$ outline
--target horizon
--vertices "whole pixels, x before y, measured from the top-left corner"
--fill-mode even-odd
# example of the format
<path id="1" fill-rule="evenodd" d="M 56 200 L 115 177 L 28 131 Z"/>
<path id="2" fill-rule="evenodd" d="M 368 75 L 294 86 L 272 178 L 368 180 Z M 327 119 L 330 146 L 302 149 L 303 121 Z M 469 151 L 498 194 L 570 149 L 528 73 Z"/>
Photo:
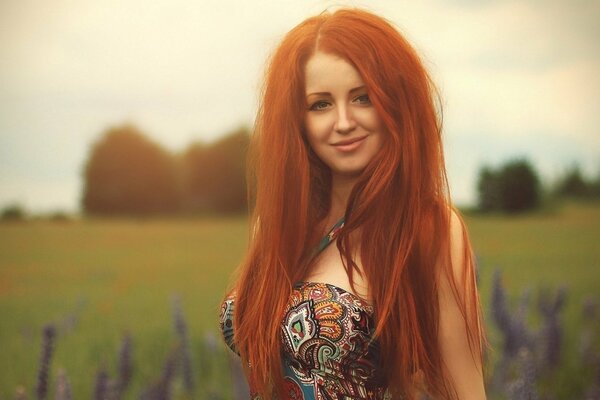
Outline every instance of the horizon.
<path id="1" fill-rule="evenodd" d="M 252 127 L 261 76 L 266 58 L 284 34 L 303 19 L 340 3 L 318 0 L 291 2 L 260 1 L 206 5 L 184 0 L 155 2 L 151 7 L 140 0 L 121 3 L 38 4 L 30 0 L 0 6 L 0 79 L 0 208 L 15 202 L 34 213 L 58 211 L 79 212 L 83 167 L 92 145 L 108 127 L 130 122 L 170 152 L 181 151 L 195 141 L 211 142 L 242 125 Z M 458 205 L 474 205 L 477 170 L 485 164 L 495 167 L 513 158 L 524 157 L 530 161 L 546 185 L 577 163 L 586 176 L 596 178 L 600 172 L 600 48 L 594 39 L 600 35 L 600 2 L 554 2 L 503 0 L 476 3 L 466 0 L 447 2 L 430 0 L 416 4 L 398 4 L 392 1 L 380 0 L 346 3 L 366 8 L 390 20 L 416 48 L 440 90 L 444 115 L 444 146 L 452 196 Z"/>

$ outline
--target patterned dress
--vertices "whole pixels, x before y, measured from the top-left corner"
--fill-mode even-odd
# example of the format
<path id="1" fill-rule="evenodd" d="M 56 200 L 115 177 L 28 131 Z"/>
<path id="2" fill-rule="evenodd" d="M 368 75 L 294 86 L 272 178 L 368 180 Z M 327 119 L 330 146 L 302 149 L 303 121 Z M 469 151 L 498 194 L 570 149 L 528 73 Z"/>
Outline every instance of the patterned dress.
<path id="1" fill-rule="evenodd" d="M 313 282 L 298 282 L 294 286 L 281 321 L 280 337 L 282 344 L 282 358 L 286 399 L 383 399 L 386 391 L 379 362 L 380 358 L 378 342 L 373 340 L 374 324 L 372 307 L 359 297 L 343 289 L 330 284 Z M 222 331 L 227 344 L 235 351 L 233 341 L 233 320 L 235 297 L 229 297 L 222 305 L 220 318 Z M 329 232 L 329 243 L 336 237 Z M 331 229 L 339 228 L 343 225 L 343 221 Z M 250 388 L 251 393 L 255 393 L 254 388 Z"/>

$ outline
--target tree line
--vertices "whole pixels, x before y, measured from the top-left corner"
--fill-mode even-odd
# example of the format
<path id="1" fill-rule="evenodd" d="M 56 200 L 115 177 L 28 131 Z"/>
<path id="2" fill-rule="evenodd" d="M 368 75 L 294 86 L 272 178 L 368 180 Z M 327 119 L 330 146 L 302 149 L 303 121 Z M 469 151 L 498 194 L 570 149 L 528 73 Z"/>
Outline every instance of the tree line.
<path id="1" fill-rule="evenodd" d="M 196 142 L 180 153 L 172 153 L 149 139 L 134 125 L 128 124 L 108 129 L 92 147 L 83 171 L 84 185 L 81 202 L 84 213 L 98 215 L 156 215 L 180 213 L 237 213 L 247 211 L 246 180 L 246 156 L 250 133 L 243 126 L 211 144 Z"/>
<path id="2" fill-rule="evenodd" d="M 171 215 L 179 213 L 243 213 L 249 211 L 246 184 L 246 156 L 250 138 L 249 130 L 245 127 L 240 127 L 213 143 L 194 142 L 181 152 L 170 152 L 150 139 L 132 123 L 108 128 L 91 148 L 83 172 L 82 210 L 88 215 Z M 485 165 L 480 168 L 476 185 L 477 191 L 476 210 L 484 212 L 500 212 L 515 213 L 539 208 L 547 199 L 565 198 L 600 200 L 600 174 L 594 179 L 585 178 L 577 164 L 571 167 L 549 187 L 544 187 L 534 166 L 525 157 L 510 160 L 496 168 Z M 7 204 L 0 212 L 0 220 L 21 220 L 27 217 L 27 211 L 19 204 Z M 63 220 L 68 218 L 68 214 L 57 212 L 50 219 Z"/>
<path id="3" fill-rule="evenodd" d="M 544 198 L 560 199 L 595 200 L 600 200 L 600 174 L 595 180 L 586 178 L 582 174 L 579 166 L 575 165 L 568 169 L 564 175 L 555 181 L 551 187 L 543 188 L 538 173 L 529 161 L 523 157 L 507 161 L 496 169 L 486 165 L 480 169 L 477 182 L 478 210 L 484 212 L 496 211 L 512 213 L 535 209 L 542 205 Z"/>

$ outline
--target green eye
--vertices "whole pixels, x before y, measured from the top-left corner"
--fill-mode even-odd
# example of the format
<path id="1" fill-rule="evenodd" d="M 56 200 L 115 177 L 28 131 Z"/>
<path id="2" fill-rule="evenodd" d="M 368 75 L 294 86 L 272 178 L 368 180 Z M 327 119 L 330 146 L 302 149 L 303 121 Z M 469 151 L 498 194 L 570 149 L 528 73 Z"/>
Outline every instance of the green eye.
<path id="1" fill-rule="evenodd" d="M 368 94 L 364 94 L 362 95 L 357 97 L 354 101 L 357 103 L 367 105 L 371 104 L 371 102 Z"/>
<path id="2" fill-rule="evenodd" d="M 324 101 L 317 101 L 311 105 L 309 109 L 315 111 L 323 110 L 327 108 L 329 105 L 330 104 Z"/>

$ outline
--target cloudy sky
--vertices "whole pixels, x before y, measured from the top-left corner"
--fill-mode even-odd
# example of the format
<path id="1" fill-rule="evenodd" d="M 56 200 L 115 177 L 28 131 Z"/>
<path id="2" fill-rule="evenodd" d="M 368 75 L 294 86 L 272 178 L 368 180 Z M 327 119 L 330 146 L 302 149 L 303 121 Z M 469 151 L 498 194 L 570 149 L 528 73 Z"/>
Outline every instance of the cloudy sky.
<path id="1" fill-rule="evenodd" d="M 81 173 L 90 147 L 106 128 L 131 121 L 152 138 L 175 152 L 198 140 L 210 141 L 243 124 L 252 125 L 256 104 L 257 89 L 266 57 L 285 32 L 305 18 L 333 6 L 348 5 L 366 8 L 390 19 L 417 48 L 441 90 L 444 101 L 445 141 L 452 193 L 457 203 L 473 203 L 477 170 L 483 164 L 497 165 L 511 158 L 525 155 L 548 181 L 577 161 L 590 176 L 600 173 L 600 12 L 599 0 L 374 0 L 370 1 L 280 0 L 229 1 L 165 0 L 39 1 L 31 0 L 0 1 L 0 207 L 15 201 L 34 211 L 78 210 L 82 183 Z"/>

